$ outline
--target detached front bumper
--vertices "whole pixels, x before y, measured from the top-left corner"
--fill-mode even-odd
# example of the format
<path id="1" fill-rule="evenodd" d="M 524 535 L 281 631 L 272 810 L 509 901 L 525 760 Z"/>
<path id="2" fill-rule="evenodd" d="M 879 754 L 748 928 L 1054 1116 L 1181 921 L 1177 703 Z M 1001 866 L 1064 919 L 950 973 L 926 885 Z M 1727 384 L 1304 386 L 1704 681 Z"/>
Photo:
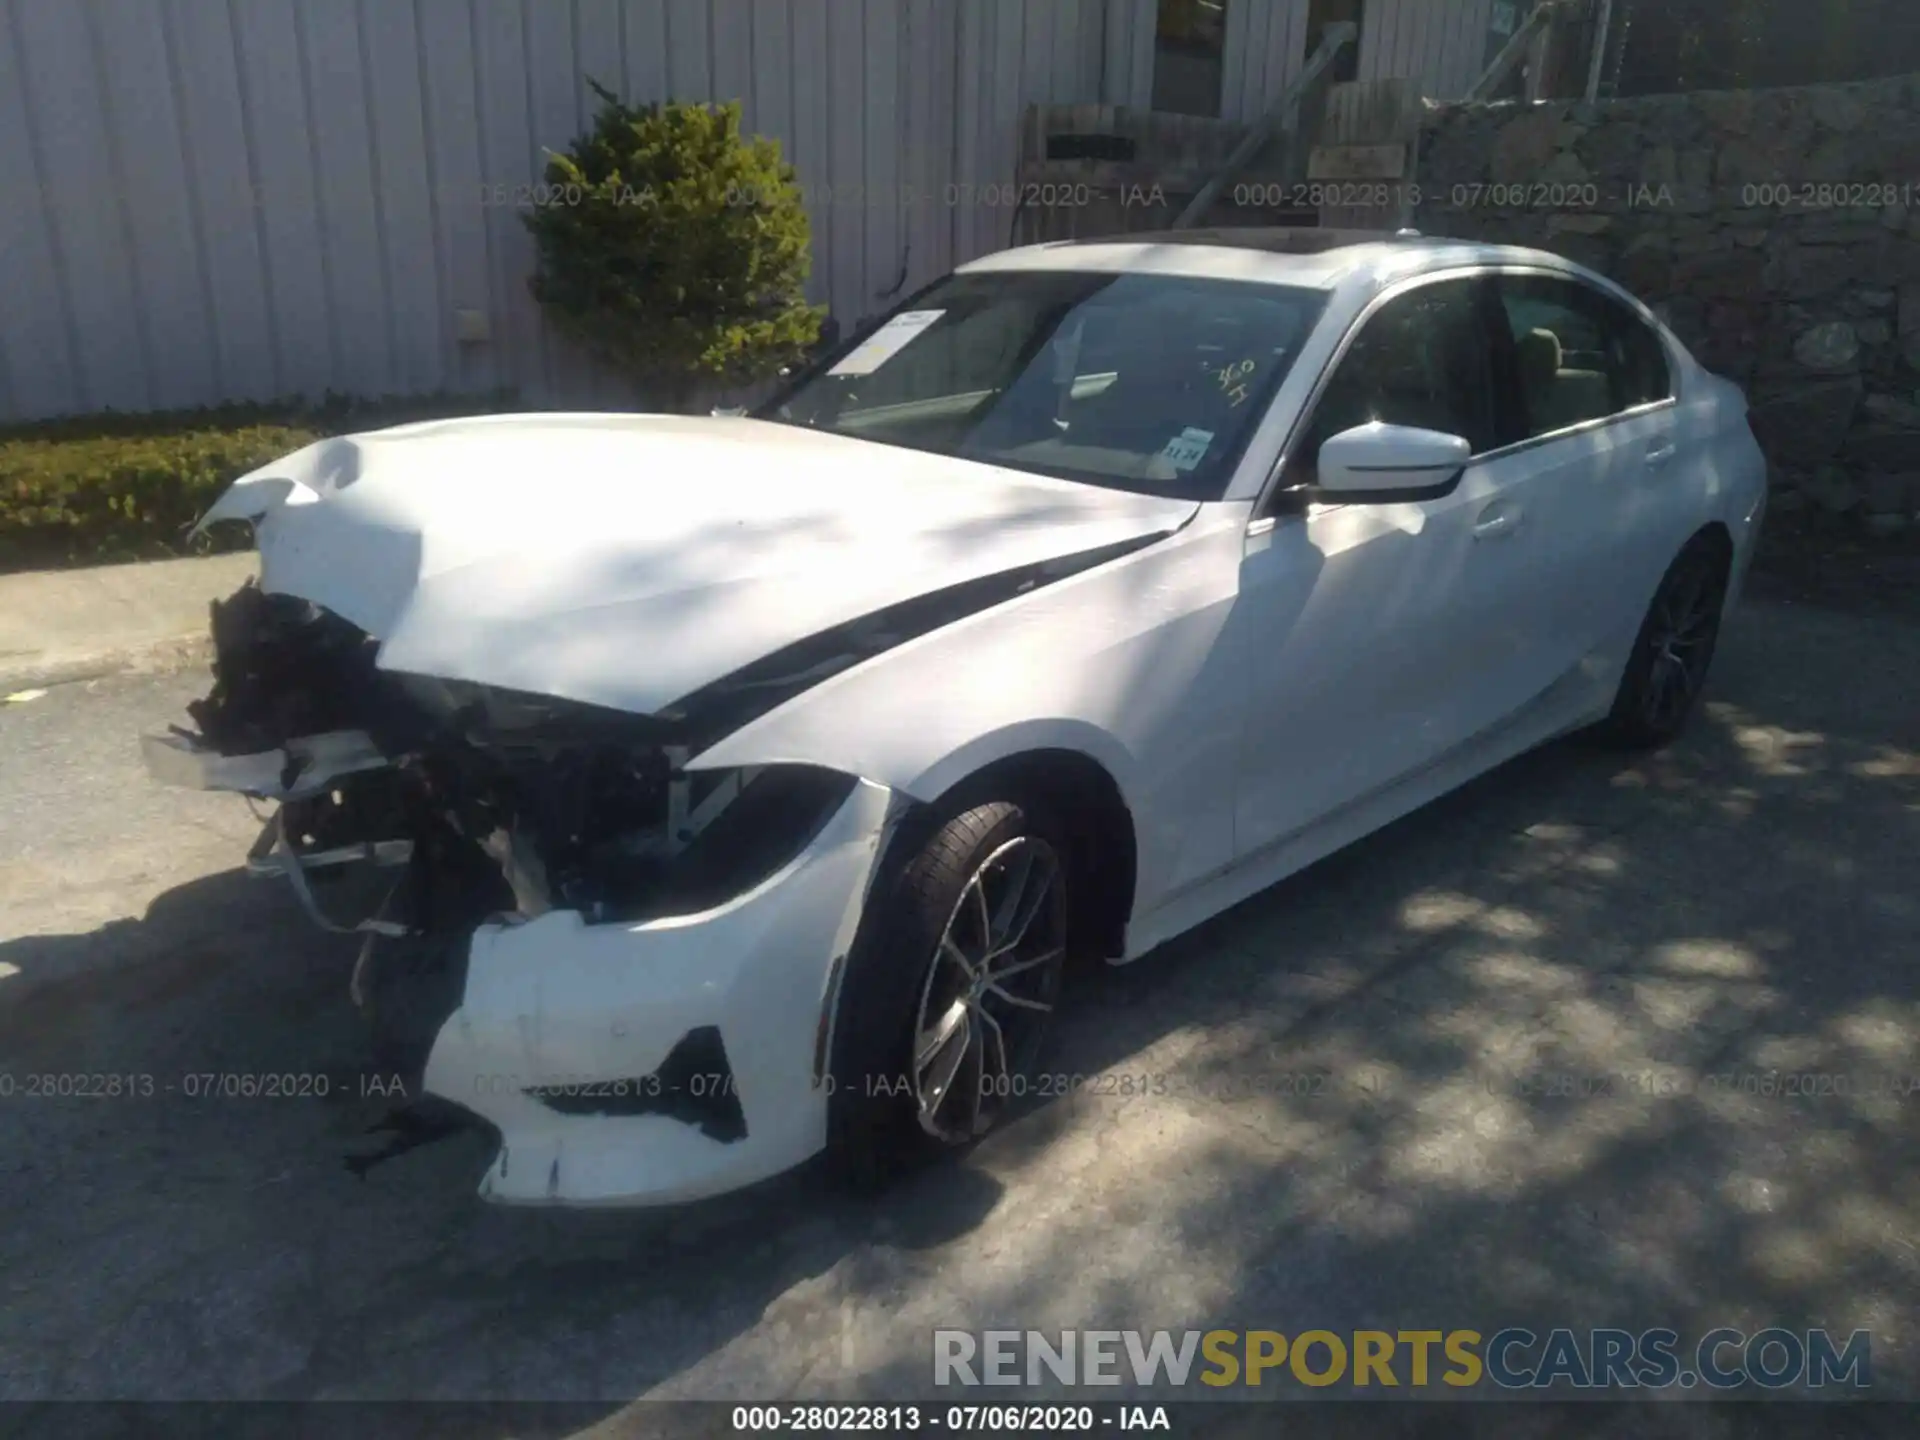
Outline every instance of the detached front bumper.
<path id="1" fill-rule="evenodd" d="M 892 791 L 860 781 L 807 850 L 760 885 L 711 911 L 636 924 L 586 925 L 576 912 L 551 912 L 517 925 L 484 925 L 472 937 L 463 998 L 432 1045 L 425 1072 L 426 1090 L 471 1110 L 499 1128 L 501 1145 L 479 1188 L 484 1199 L 513 1204 L 597 1206 L 662 1204 L 717 1194 L 788 1170 L 825 1144 L 827 1088 L 819 1078 L 836 980 L 853 939 L 893 810 Z"/>

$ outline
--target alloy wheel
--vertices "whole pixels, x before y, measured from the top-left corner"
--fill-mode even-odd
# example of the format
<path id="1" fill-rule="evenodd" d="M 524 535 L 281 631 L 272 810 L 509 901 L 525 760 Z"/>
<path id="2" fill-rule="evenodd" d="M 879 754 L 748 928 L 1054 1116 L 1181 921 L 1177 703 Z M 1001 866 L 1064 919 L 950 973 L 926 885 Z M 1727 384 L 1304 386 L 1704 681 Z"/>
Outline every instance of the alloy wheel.
<path id="1" fill-rule="evenodd" d="M 1059 854 L 1044 839 L 1029 835 L 1011 839 L 991 852 L 969 877 L 941 934 L 924 981 L 914 1027 L 912 1080 L 919 1124 L 930 1135 L 948 1144 L 964 1143 L 988 1131 L 1000 1112 L 1022 1089 L 1019 1081 L 1038 1049 L 1059 986 L 1066 946 L 1065 884 Z"/>
<path id="2" fill-rule="evenodd" d="M 1642 717 L 1651 728 L 1662 732 L 1675 728 L 1703 686 L 1718 630 L 1721 607 L 1720 584 L 1717 574 L 1709 565 L 1694 565 L 1673 580 L 1656 602 L 1647 639 L 1651 662 L 1643 695 Z"/>

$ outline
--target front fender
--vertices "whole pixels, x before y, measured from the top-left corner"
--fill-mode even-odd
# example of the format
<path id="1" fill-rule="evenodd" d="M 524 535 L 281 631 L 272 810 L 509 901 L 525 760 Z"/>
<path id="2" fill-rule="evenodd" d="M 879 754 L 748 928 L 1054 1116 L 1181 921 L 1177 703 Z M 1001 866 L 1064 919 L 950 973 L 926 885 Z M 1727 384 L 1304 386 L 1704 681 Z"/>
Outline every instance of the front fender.
<path id="1" fill-rule="evenodd" d="M 1119 736 L 1088 721 L 1066 716 L 1052 716 L 1007 725 L 977 737 L 935 760 L 903 790 L 916 799 L 932 802 L 962 781 L 1002 760 L 1037 751 L 1071 751 L 1096 761 L 1114 780 L 1131 811 L 1140 787 L 1138 761 Z"/>
<path id="2" fill-rule="evenodd" d="M 710 769 L 779 763 L 815 764 L 850 773 L 928 802 L 993 762 L 1038 749 L 1064 749 L 1084 754 L 1107 769 L 1134 815 L 1140 867 L 1137 907 L 1146 908 L 1163 892 L 1221 867 L 1232 859 L 1232 797 L 1245 690 L 1242 667 L 1223 642 L 1236 597 L 1246 506 L 1214 505 L 1174 537 L 909 641 L 823 681 L 696 755 L 689 768 Z"/>
<path id="3" fill-rule="evenodd" d="M 690 771 L 781 764 L 816 764 L 883 785 L 924 803 L 936 800 L 959 783 L 999 761 L 1040 750 L 1071 750 L 1097 762 L 1111 775 L 1130 806 L 1140 785 L 1138 760 L 1121 736 L 1086 718 L 1064 715 L 1036 717 L 1000 724 L 977 735 L 921 713 L 910 703 L 893 708 L 865 704 L 821 734 L 810 722 L 826 718 L 841 707 L 826 705 L 818 716 L 780 715 L 781 723 L 750 727 L 763 732 L 751 737 L 744 731 L 714 746 L 687 763 Z"/>

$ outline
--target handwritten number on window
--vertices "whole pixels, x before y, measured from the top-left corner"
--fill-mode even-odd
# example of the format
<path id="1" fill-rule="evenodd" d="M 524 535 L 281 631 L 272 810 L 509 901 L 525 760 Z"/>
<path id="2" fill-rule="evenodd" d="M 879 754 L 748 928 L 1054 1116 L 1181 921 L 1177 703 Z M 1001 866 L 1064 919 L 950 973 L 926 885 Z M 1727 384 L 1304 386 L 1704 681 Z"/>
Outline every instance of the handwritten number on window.
<path id="1" fill-rule="evenodd" d="M 1216 382 L 1229 399 L 1232 407 L 1236 407 L 1245 402 L 1249 395 L 1249 381 L 1258 366 L 1253 359 L 1244 359 L 1238 362 L 1228 364 L 1216 372 Z"/>

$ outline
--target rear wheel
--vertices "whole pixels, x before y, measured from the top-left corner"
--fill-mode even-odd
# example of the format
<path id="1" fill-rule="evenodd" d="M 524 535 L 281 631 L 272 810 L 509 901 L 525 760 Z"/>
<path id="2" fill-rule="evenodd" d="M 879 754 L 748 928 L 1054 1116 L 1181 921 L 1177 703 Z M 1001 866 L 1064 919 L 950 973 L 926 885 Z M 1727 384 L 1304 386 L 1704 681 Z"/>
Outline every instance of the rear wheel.
<path id="1" fill-rule="evenodd" d="M 1682 551 L 1661 582 L 1636 639 L 1611 712 L 1598 728 L 1599 738 L 1622 748 L 1651 749 L 1667 744 L 1680 733 L 1698 701 L 1717 645 L 1728 580 L 1727 560 L 1718 547 L 1698 539 Z"/>
<path id="2" fill-rule="evenodd" d="M 988 1132 L 1025 1093 L 1059 994 L 1070 940 L 1066 853 L 1051 822 L 1019 802 L 1004 800 L 972 806 L 935 825 L 874 896 L 877 905 L 848 964 L 835 1025 L 834 1090 L 829 1102 L 829 1144 L 836 1170 L 859 1183 L 877 1183 L 930 1156 L 963 1148 Z"/>

